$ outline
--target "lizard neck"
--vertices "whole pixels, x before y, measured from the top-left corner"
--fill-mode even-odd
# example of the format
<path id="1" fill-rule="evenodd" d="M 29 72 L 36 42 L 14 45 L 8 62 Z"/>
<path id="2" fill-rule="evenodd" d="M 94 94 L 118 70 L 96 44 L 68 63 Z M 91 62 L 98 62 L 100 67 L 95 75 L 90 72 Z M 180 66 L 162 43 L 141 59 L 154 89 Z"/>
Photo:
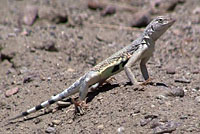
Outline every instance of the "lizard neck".
<path id="1" fill-rule="evenodd" d="M 142 41 L 143 39 L 142 43 L 144 40 L 144 43 L 148 46 L 154 46 L 156 40 L 150 36 L 146 35 L 143 35 L 143 37 Z"/>
<path id="2" fill-rule="evenodd" d="M 149 24 L 145 29 L 142 35 L 143 37 L 144 38 L 152 40 L 155 42 L 164 32 L 164 30 L 157 31 L 159 30 L 156 31 L 153 27 L 153 25 Z"/>
<path id="3" fill-rule="evenodd" d="M 144 39 L 150 40 L 154 42 L 160 37 L 160 35 L 155 33 L 156 32 L 151 29 L 146 29 L 142 35 Z"/>

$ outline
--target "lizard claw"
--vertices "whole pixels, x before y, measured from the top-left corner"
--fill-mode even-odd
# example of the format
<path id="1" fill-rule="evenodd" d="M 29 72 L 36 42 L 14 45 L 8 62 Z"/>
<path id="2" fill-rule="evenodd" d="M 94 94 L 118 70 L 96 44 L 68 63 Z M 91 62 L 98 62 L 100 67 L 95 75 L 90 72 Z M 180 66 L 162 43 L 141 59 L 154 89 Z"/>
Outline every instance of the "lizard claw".
<path id="1" fill-rule="evenodd" d="M 149 85 L 147 84 L 152 84 L 153 82 L 152 83 L 153 78 L 150 78 L 148 79 L 144 82 L 139 83 L 139 85 L 144 86 Z"/>
<path id="2" fill-rule="evenodd" d="M 85 101 L 75 101 L 72 97 L 72 102 L 75 106 L 75 116 L 78 112 L 81 116 L 82 115 L 85 113 L 85 109 L 89 108 L 88 107 L 88 106 Z"/>

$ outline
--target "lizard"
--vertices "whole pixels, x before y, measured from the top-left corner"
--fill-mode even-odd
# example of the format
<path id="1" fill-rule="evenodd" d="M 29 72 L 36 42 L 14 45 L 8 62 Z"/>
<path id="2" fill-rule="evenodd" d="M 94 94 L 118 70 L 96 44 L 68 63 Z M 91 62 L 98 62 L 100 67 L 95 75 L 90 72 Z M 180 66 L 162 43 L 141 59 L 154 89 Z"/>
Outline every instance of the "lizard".
<path id="1" fill-rule="evenodd" d="M 127 76 L 131 83 L 137 85 L 142 84 L 142 82 L 138 82 L 131 70 L 131 68 L 136 62 L 140 61 L 140 69 L 143 77 L 145 81 L 149 81 L 149 76 L 146 65 L 147 62 L 153 54 L 153 53 L 155 49 L 155 43 L 160 36 L 167 31 L 168 28 L 172 26 L 172 25 L 176 20 L 171 17 L 167 16 L 158 16 L 149 23 L 142 34 L 137 39 L 133 41 L 128 45 L 123 48 L 95 66 L 81 77 L 77 80 L 70 86 L 57 95 L 53 96 L 48 100 L 43 102 L 36 106 L 31 108 L 24 112 L 10 119 L 11 120 L 18 119 L 16 118 L 24 117 L 32 113 L 42 109 L 56 102 L 72 95 L 76 93 L 79 93 L 79 99 L 77 102 L 81 108 L 83 105 L 81 104 L 86 104 L 85 99 L 88 93 L 88 89 L 92 87 L 92 88 L 96 88 L 97 87 L 103 83 L 110 77 L 124 70 Z"/>

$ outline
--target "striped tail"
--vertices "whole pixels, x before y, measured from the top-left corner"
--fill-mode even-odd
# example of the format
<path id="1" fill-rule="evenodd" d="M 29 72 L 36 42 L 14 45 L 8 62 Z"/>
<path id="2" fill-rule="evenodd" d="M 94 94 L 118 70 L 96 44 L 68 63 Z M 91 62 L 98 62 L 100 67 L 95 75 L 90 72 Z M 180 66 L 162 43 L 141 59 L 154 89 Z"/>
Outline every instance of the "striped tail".
<path id="1" fill-rule="evenodd" d="M 84 79 L 84 76 L 82 77 L 71 85 L 70 87 L 66 89 L 62 92 L 56 95 L 57 96 L 52 96 L 51 99 L 48 100 L 43 102 L 40 104 L 24 112 L 23 112 L 19 115 L 13 118 L 9 119 L 10 120 L 14 120 L 28 115 L 32 113 L 42 109 L 52 104 L 54 104 L 54 103 L 67 97 L 78 92 L 78 88 L 79 88 L 81 84 L 83 79 Z"/>

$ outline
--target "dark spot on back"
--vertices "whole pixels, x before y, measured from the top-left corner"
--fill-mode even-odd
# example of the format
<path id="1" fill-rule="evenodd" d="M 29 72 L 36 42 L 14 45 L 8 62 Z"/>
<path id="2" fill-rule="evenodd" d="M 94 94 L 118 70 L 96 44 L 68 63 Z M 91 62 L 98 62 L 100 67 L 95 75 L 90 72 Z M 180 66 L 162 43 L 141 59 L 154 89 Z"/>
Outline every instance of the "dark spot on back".
<path id="1" fill-rule="evenodd" d="M 115 65 L 112 71 L 112 73 L 113 73 L 119 70 L 120 69 L 119 65 Z"/>
<path id="2" fill-rule="evenodd" d="M 124 67 L 128 61 L 128 58 L 127 60 L 122 62 L 122 67 Z"/>

